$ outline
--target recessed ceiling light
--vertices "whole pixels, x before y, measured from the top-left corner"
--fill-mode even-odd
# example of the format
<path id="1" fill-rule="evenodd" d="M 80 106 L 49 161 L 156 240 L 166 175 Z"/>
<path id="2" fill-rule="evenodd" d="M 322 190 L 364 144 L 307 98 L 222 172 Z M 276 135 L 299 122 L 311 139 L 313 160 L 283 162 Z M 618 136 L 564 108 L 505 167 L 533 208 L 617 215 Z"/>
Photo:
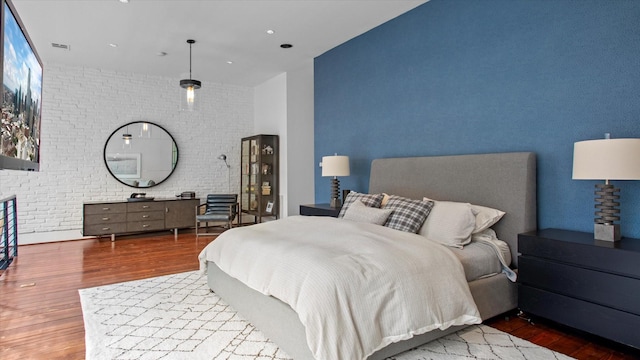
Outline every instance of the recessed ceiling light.
<path id="1" fill-rule="evenodd" d="M 284 49 L 288 49 L 293 47 L 293 45 L 291 44 L 284 43 L 286 44 L 281 44 L 280 47 Z"/>
<path id="2" fill-rule="evenodd" d="M 126 4 L 130 3 L 129 2 L 129 0 L 119 0 L 119 2 Z"/>
<path id="3" fill-rule="evenodd" d="M 117 48 L 119 46 L 115 43 L 109 43 L 109 46 L 113 48 Z"/>
<path id="4" fill-rule="evenodd" d="M 66 44 L 56 43 L 51 43 L 52 47 L 60 49 L 69 50 L 70 50 L 70 46 Z"/>
<path id="5" fill-rule="evenodd" d="M 158 52 L 155 54 L 160 57 L 166 56 L 167 54 L 166 52 L 162 51 Z"/>
<path id="6" fill-rule="evenodd" d="M 274 30 L 268 29 L 270 30 L 266 30 L 266 33 L 270 35 L 274 34 L 275 32 Z"/>
<path id="7" fill-rule="evenodd" d="M 225 62 L 228 64 L 233 64 L 233 61 L 229 61 L 231 60 Z"/>

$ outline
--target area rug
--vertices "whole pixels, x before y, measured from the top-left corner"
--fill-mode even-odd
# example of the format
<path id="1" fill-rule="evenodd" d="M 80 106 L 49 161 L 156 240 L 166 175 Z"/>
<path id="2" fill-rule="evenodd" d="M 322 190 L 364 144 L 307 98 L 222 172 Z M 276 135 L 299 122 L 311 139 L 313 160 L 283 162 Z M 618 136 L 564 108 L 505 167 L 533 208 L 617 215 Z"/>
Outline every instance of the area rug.
<path id="1" fill-rule="evenodd" d="M 205 276 L 195 271 L 79 290 L 84 318 L 87 360 L 136 359 L 190 359 L 239 359 L 264 359 L 291 360 L 289 356 L 268 339 L 215 294 L 209 291 Z M 567 359 L 571 358 L 484 325 L 478 325 L 466 328 L 450 335 L 393 357 L 388 360 L 417 360 L 440 359 L 450 360 L 473 359 Z"/>

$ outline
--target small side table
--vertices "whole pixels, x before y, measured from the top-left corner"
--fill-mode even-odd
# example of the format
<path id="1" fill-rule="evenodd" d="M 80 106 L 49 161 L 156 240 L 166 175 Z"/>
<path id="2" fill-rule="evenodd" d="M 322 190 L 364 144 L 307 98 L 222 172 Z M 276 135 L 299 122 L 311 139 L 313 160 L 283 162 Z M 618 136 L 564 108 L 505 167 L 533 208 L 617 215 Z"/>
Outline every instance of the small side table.
<path id="1" fill-rule="evenodd" d="M 323 216 L 338 217 L 340 212 L 341 208 L 335 208 L 330 206 L 327 202 L 326 204 L 310 204 L 300 205 L 300 215 L 313 216 Z"/>

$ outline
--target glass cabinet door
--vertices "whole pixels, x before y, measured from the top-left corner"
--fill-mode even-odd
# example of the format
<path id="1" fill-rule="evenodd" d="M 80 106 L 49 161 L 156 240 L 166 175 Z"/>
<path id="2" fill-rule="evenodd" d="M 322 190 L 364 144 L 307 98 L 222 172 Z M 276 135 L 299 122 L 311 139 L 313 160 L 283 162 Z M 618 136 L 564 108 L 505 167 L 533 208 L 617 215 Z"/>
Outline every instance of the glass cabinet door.
<path id="1" fill-rule="evenodd" d="M 279 213 L 278 194 L 278 184 L 279 180 L 278 163 L 278 135 L 257 135 L 242 139 L 241 154 L 241 159 L 242 163 L 241 170 L 241 209 L 243 213 L 253 216 L 256 223 L 262 222 L 262 217 L 272 217 L 277 218 Z"/>

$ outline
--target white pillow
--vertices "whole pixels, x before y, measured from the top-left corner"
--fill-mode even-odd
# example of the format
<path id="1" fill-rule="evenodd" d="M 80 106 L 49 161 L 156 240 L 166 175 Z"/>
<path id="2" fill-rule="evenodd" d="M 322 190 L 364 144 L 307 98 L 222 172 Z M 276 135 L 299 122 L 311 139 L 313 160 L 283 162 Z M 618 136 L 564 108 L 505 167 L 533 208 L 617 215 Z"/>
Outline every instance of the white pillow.
<path id="1" fill-rule="evenodd" d="M 489 228 L 499 221 L 505 214 L 505 212 L 495 209 L 478 205 L 473 205 L 472 203 L 471 207 L 476 213 L 476 224 L 473 233 L 478 233 Z"/>
<path id="2" fill-rule="evenodd" d="M 359 222 L 363 222 L 375 224 L 379 225 L 383 225 L 386 221 L 390 214 L 391 214 L 392 210 L 388 209 L 382 209 L 371 207 L 366 206 L 362 201 L 354 201 L 349 207 L 344 214 L 343 219 Z"/>
<path id="3" fill-rule="evenodd" d="M 424 197 L 425 201 L 429 200 L 434 201 L 434 206 L 418 233 L 430 240 L 435 241 L 447 246 L 462 248 L 471 241 L 471 236 L 476 224 L 476 217 L 473 209 L 470 204 L 457 202 L 443 201 L 435 201 Z"/>

